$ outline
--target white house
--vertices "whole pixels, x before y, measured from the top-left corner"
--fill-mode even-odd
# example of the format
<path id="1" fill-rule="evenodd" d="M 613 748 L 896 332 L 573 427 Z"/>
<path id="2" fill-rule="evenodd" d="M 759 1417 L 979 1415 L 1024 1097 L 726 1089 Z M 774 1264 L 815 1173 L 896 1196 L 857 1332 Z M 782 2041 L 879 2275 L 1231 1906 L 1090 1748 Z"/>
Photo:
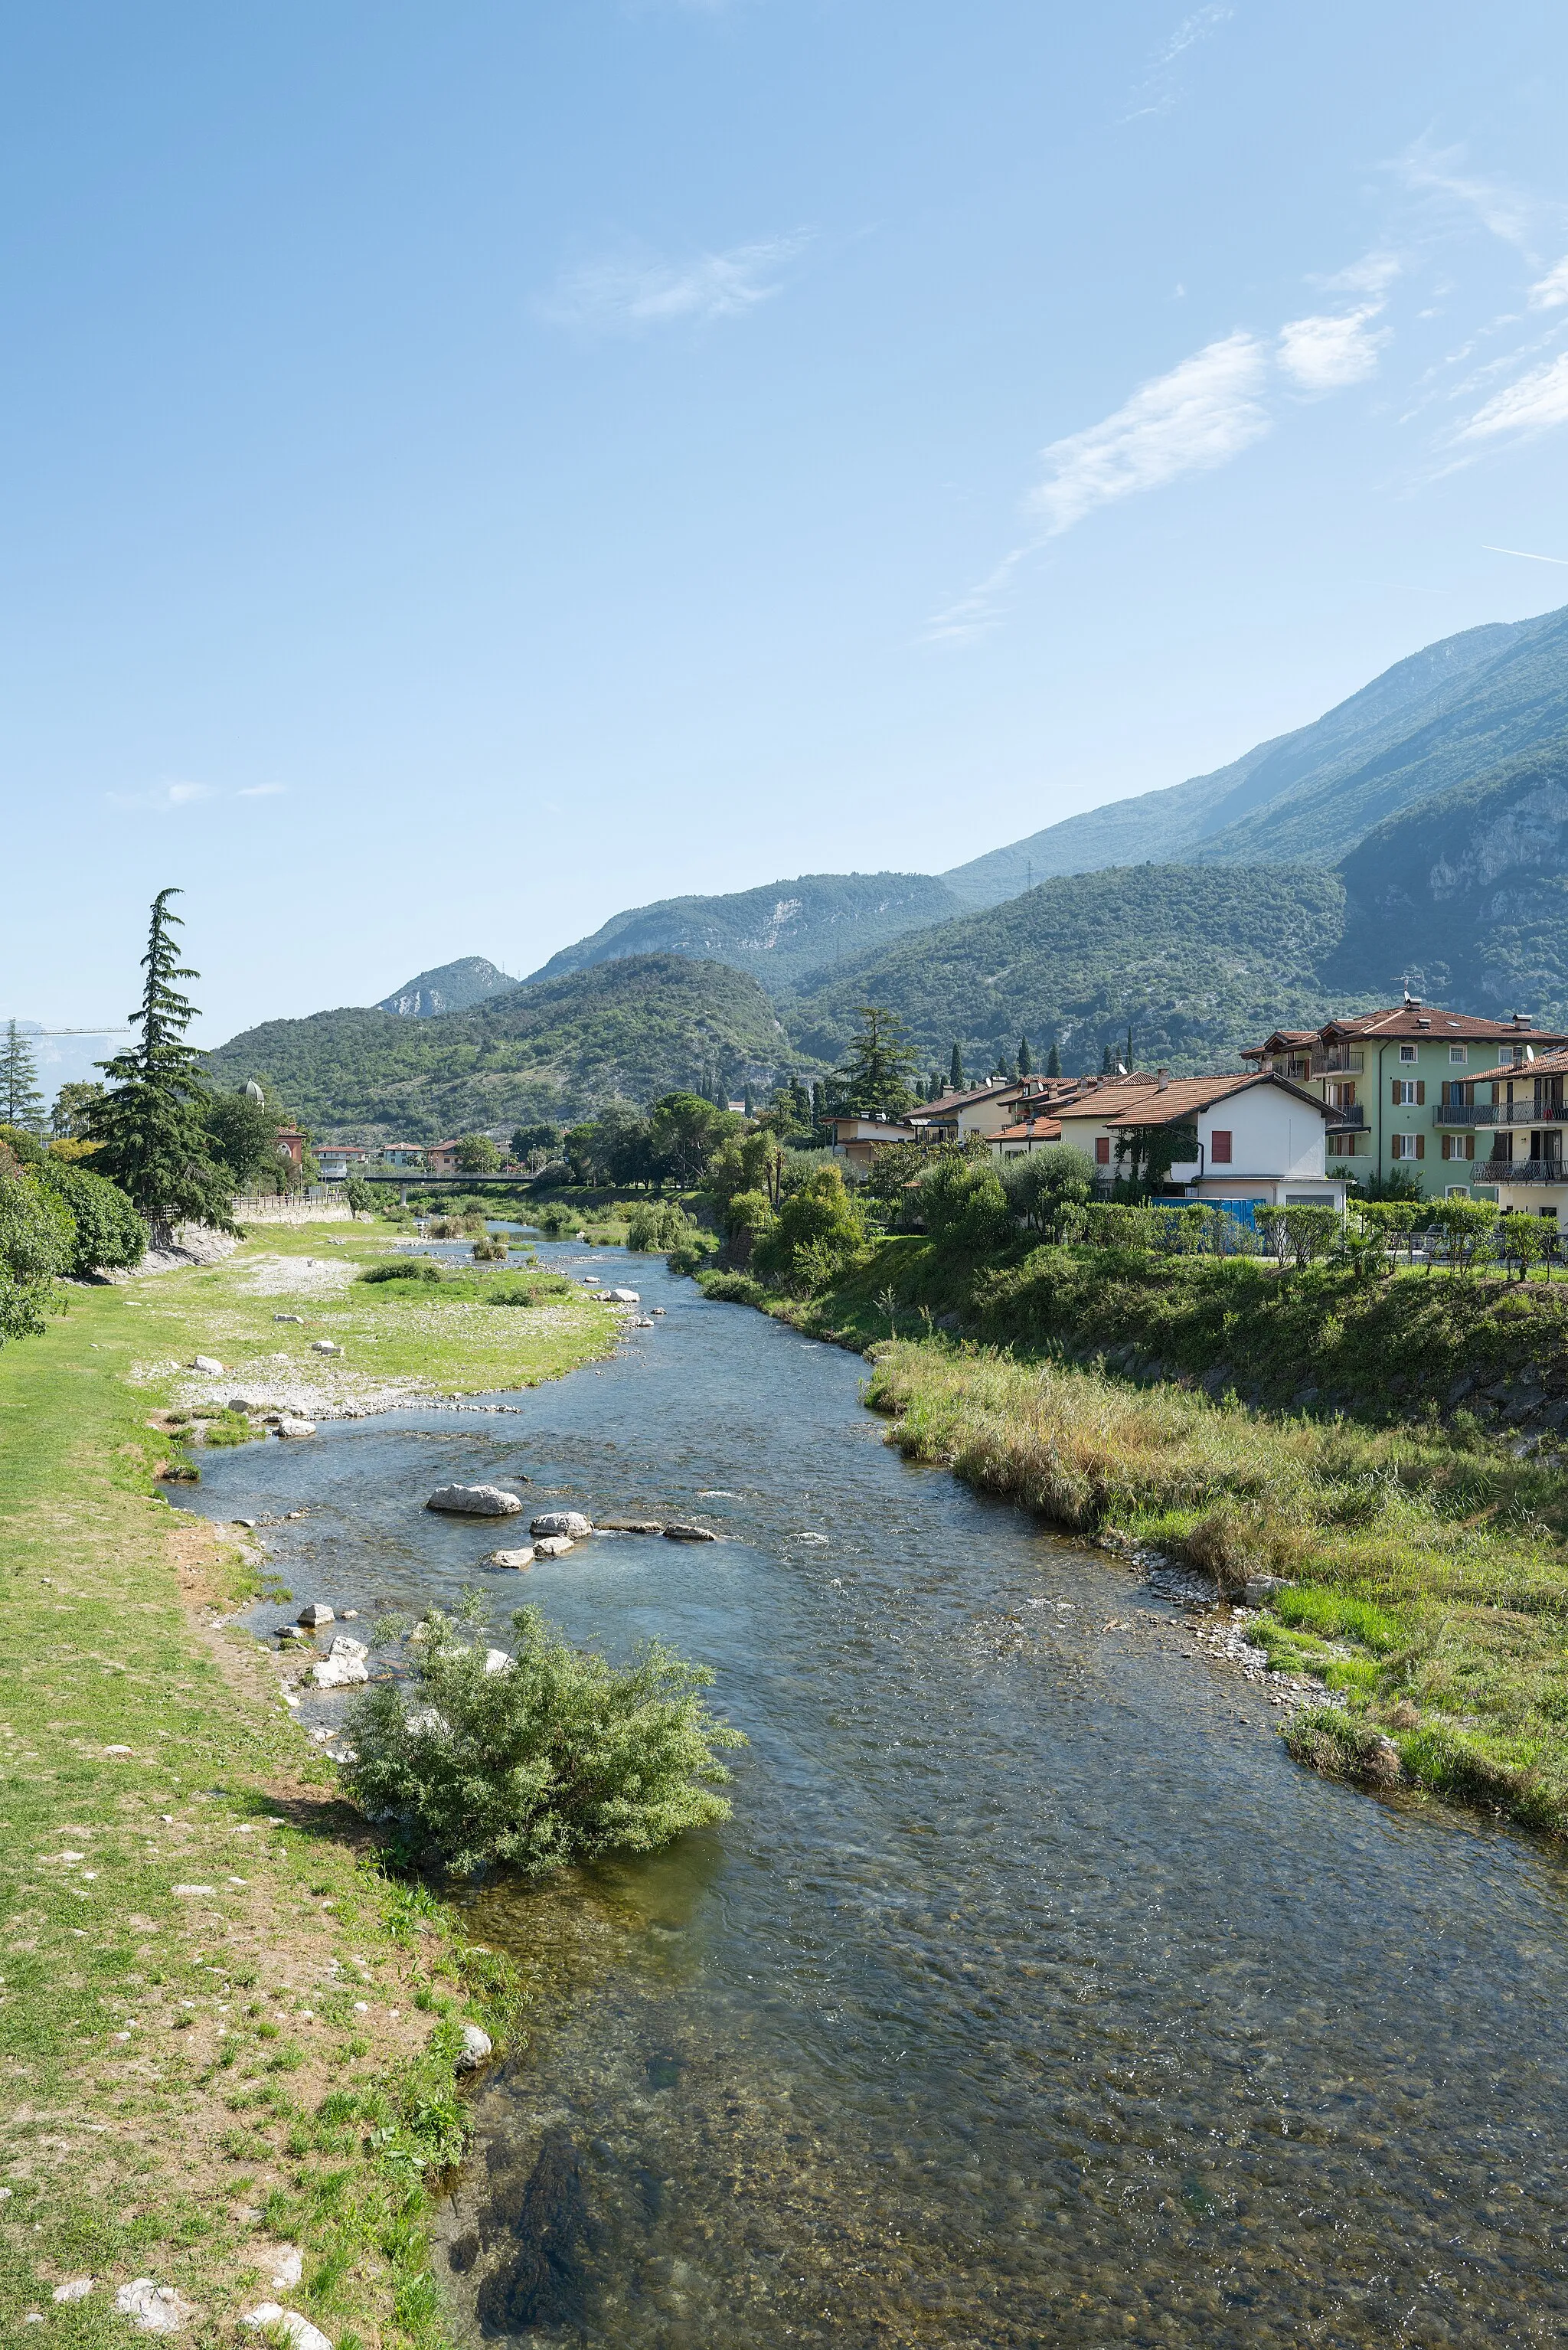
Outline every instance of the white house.
<path id="1" fill-rule="evenodd" d="M 1325 1172 L 1325 1135 L 1332 1115 L 1329 1106 L 1300 1086 L 1272 1075 L 1246 1074 L 1190 1079 L 1090 1079 L 1078 1097 L 1051 1106 L 1061 1140 L 1085 1152 L 1106 1185 L 1117 1178 L 1117 1141 L 1126 1148 L 1135 1132 L 1173 1128 L 1192 1138 L 1187 1154 L 1171 1164 L 1165 1194 L 1193 1201 L 1273 1205 L 1322 1204 L 1344 1211 L 1345 1182 Z"/>

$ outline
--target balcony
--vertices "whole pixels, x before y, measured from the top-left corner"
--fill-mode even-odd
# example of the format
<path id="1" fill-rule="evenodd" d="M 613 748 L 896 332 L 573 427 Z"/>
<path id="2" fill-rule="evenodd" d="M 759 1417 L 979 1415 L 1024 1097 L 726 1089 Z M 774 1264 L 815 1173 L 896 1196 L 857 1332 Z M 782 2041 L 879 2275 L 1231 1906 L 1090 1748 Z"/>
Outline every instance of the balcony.
<path id="1" fill-rule="evenodd" d="M 1360 1046 L 1338 1046 L 1324 1048 L 1314 1048 L 1311 1054 L 1311 1074 L 1314 1076 L 1338 1075 L 1360 1075 L 1365 1068 L 1365 1049 Z"/>
<path id="2" fill-rule="evenodd" d="M 1520 1185 L 1523 1184 L 1563 1185 L 1568 1182 L 1568 1162 L 1560 1158 L 1522 1159 L 1509 1161 L 1478 1159 L 1470 1165 L 1471 1182 L 1491 1185 Z"/>
<path id="3" fill-rule="evenodd" d="M 1363 1106 L 1330 1107 L 1326 1131 L 1331 1134 L 1349 1130 L 1365 1130 L 1366 1126 L 1366 1114 Z"/>
<path id="4" fill-rule="evenodd" d="M 1438 1128 L 1468 1128 L 1489 1127 L 1500 1121 L 1499 1107 L 1492 1104 L 1473 1104 L 1442 1103 L 1432 1111 L 1432 1124 Z M 1502 1111 L 1506 1117 L 1508 1106 L 1502 1105 Z"/>

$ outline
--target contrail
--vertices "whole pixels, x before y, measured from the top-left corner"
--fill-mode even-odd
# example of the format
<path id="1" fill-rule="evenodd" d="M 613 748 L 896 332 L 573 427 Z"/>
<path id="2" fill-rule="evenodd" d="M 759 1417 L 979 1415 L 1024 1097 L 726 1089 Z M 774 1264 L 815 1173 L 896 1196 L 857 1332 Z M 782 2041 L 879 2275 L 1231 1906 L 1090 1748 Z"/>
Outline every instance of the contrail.
<path id="1" fill-rule="evenodd" d="M 1568 558 L 1560 558 L 1531 552 L 1492 546 L 1483 542 L 1483 549 L 1518 557 L 1568 567 Z"/>

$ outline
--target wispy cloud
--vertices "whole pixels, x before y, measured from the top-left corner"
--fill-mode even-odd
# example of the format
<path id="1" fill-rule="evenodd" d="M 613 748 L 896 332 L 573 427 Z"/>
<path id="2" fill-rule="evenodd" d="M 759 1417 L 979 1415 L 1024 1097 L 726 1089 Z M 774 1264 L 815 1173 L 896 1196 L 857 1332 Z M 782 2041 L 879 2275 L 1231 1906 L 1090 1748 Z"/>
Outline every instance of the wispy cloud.
<path id="1" fill-rule="evenodd" d="M 1462 444 L 1534 436 L 1568 422 L 1568 353 L 1529 372 L 1489 399 L 1458 429 L 1454 438 Z"/>
<path id="2" fill-rule="evenodd" d="M 1099 424 L 1050 444 L 1043 453 L 1044 476 L 1027 502 L 1047 537 L 1061 535 L 1100 506 L 1169 483 L 1187 473 L 1219 468 L 1267 433 L 1272 424 L 1262 400 L 1268 365 L 1266 349 L 1251 333 L 1238 331 L 1202 348 L 1168 373 L 1147 381 L 1125 404 Z"/>
<path id="3" fill-rule="evenodd" d="M 674 324 L 742 317 L 782 291 L 782 273 L 810 240 L 801 234 L 745 244 L 675 263 L 639 255 L 600 259 L 565 275 L 540 308 L 550 323 L 601 332 L 638 332 Z"/>
<path id="4" fill-rule="evenodd" d="M 174 779 L 135 792 L 109 791 L 104 795 L 109 805 L 119 809 L 158 813 L 171 813 L 217 799 L 249 799 L 275 796 L 286 793 L 289 787 L 282 783 L 270 783 L 242 788 L 230 794 L 206 782 Z"/>
<path id="5" fill-rule="evenodd" d="M 1463 148 L 1436 149 L 1423 139 L 1413 143 L 1397 161 L 1395 170 L 1407 191 L 1453 210 L 1469 211 L 1495 237 L 1522 251 L 1529 251 L 1542 209 L 1534 199 L 1501 180 L 1487 177 L 1469 170 Z"/>
<path id="6" fill-rule="evenodd" d="M 1529 288 L 1528 299 L 1531 308 L 1550 309 L 1568 306 L 1568 257 L 1565 257 Z"/>
<path id="7" fill-rule="evenodd" d="M 1184 17 L 1147 59 L 1144 77 L 1136 88 L 1125 120 L 1170 112 L 1179 94 L 1174 69 L 1185 53 L 1209 38 L 1234 16 L 1234 8 L 1220 0 L 1212 0 Z"/>
<path id="8" fill-rule="evenodd" d="M 1483 543 L 1483 550 L 1563 567 L 1568 567 L 1568 558 L 1561 558 L 1528 551 L 1503 547 Z"/>
<path id="9" fill-rule="evenodd" d="M 1374 330 L 1372 323 L 1380 314 L 1382 305 L 1368 305 L 1347 314 L 1324 314 L 1303 317 L 1284 325 L 1278 339 L 1279 364 L 1303 392 L 1323 394 L 1344 389 L 1366 380 L 1377 370 L 1379 348 L 1388 340 L 1387 329 Z"/>
<path id="10" fill-rule="evenodd" d="M 1405 257 L 1398 253 L 1380 248 L 1373 251 L 1345 269 L 1326 276 L 1314 277 L 1308 281 L 1325 292 L 1345 292 L 1368 296 L 1382 296 L 1393 284 L 1406 268 Z"/>

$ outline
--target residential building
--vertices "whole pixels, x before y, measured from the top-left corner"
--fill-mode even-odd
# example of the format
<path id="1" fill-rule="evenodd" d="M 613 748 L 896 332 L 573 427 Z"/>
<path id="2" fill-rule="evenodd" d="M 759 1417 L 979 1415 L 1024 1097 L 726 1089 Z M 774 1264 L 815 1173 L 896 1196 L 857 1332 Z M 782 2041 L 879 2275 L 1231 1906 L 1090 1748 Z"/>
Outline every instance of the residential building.
<path id="1" fill-rule="evenodd" d="M 834 1152 L 852 1170 L 863 1172 L 869 1166 L 877 1151 L 895 1144 L 919 1142 L 925 1139 L 911 1122 L 851 1114 L 830 1117 L 826 1122 L 832 1130 Z"/>
<path id="2" fill-rule="evenodd" d="M 1431 1111 L 1447 1191 L 1496 1201 L 1504 1210 L 1537 1212 L 1561 1222 L 1568 1200 L 1568 1173 L 1563 1165 L 1563 1133 L 1568 1121 L 1563 1082 L 1568 1074 L 1568 1050 L 1538 1052 L 1532 1045 L 1511 1045 L 1494 1069 L 1445 1083 L 1442 1098 Z"/>
<path id="3" fill-rule="evenodd" d="M 297 1174 L 303 1172 L 303 1160 L 308 1143 L 305 1131 L 294 1125 L 278 1127 L 275 1136 L 276 1153 L 279 1159 L 287 1162 L 292 1171 Z"/>
<path id="4" fill-rule="evenodd" d="M 1020 1079 L 999 1079 L 962 1093 L 950 1094 L 918 1107 L 909 1114 L 909 1121 L 932 1141 L 958 1142 L 973 1134 L 990 1139 L 1031 1113 L 1045 1114 L 1049 1105 L 1079 1093 L 1085 1079 L 1032 1076 Z"/>
<path id="5" fill-rule="evenodd" d="M 1429 1196 L 1467 1188 L 1475 1148 L 1473 1121 L 1441 1125 L 1433 1112 L 1456 1102 L 1462 1107 L 1475 1083 L 1465 1074 L 1480 1069 L 1487 1080 L 1499 1062 L 1527 1063 L 1544 1051 L 1568 1044 L 1568 1036 L 1536 1030 L 1526 1014 L 1485 1018 L 1451 1013 L 1408 996 L 1397 1007 L 1328 1022 L 1314 1031 L 1277 1031 L 1260 1046 L 1246 1049 L 1241 1058 L 1315 1095 L 1332 1114 L 1327 1134 L 1327 1165 L 1337 1176 L 1362 1180 L 1403 1167 Z"/>
<path id="6" fill-rule="evenodd" d="M 457 1159 L 458 1144 L 454 1139 L 428 1146 L 424 1153 L 428 1171 L 437 1175 L 448 1176 L 458 1172 Z"/>
<path id="7" fill-rule="evenodd" d="M 371 1156 L 370 1146 L 360 1144 L 337 1144 L 325 1143 L 317 1146 L 316 1154 L 324 1181 L 337 1180 L 361 1169 Z"/>
<path id="8" fill-rule="evenodd" d="M 418 1170 L 424 1167 L 424 1147 L 404 1143 L 388 1143 L 381 1146 L 380 1158 L 382 1165 L 389 1169 Z"/>
<path id="9" fill-rule="evenodd" d="M 1107 1189 L 1116 1179 L 1118 1163 L 1132 1170 L 1127 1149 L 1134 1136 L 1170 1128 L 1183 1156 L 1171 1161 L 1163 1193 L 1172 1199 L 1241 1206 L 1320 1204 L 1344 1210 L 1345 1179 L 1325 1165 L 1325 1145 L 1334 1113 L 1314 1092 L 1272 1073 L 1251 1072 L 1189 1079 L 1088 1079 L 1076 1097 L 1055 1105 L 1052 1113 L 1063 1141 L 1085 1152 Z"/>
<path id="10" fill-rule="evenodd" d="M 1030 1108 L 1029 1114 L 1002 1128 L 990 1138 L 990 1146 L 994 1156 L 1004 1159 L 1027 1154 L 1034 1149 L 1060 1143 L 1064 1138 L 1060 1118 L 1042 1107 Z"/>

